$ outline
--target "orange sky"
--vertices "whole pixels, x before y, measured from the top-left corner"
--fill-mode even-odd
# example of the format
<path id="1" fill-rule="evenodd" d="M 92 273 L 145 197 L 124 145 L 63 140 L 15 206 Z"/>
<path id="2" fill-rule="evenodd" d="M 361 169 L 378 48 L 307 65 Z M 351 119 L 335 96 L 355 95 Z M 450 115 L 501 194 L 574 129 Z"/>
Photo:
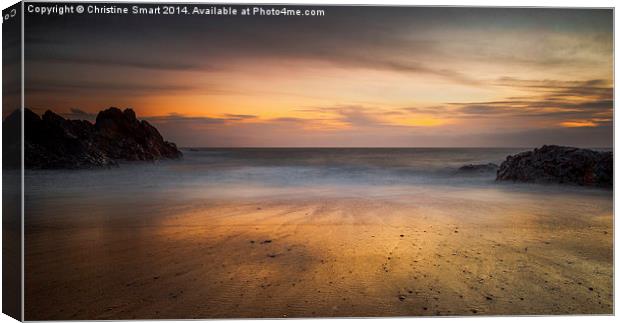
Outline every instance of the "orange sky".
<path id="1" fill-rule="evenodd" d="M 612 96 L 612 15 L 610 10 L 493 9 L 458 8 L 355 8 L 329 7 L 326 17 L 238 17 L 180 20 L 153 17 L 131 18 L 102 16 L 83 22 L 73 15 L 51 22 L 39 17 L 26 26 L 26 105 L 39 113 L 48 108 L 74 118 L 92 119 L 96 112 L 109 106 L 133 107 L 139 115 L 156 125 L 165 137 L 183 146 L 530 146 L 548 143 L 587 146 L 611 146 Z"/>

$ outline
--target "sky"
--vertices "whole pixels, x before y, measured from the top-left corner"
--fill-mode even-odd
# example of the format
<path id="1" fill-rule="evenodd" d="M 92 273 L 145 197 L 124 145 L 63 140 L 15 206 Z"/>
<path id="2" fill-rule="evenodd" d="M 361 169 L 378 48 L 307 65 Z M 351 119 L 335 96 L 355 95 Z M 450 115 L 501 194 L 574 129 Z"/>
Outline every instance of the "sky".
<path id="1" fill-rule="evenodd" d="M 220 147 L 530 147 L 551 144 L 591 147 L 611 147 L 613 139 L 613 11 L 597 9 L 534 9 L 395 7 L 321 7 L 326 13 L 323 17 L 74 15 L 52 16 L 26 15 L 25 56 L 26 106 L 39 113 L 50 109 L 72 119 L 93 120 L 97 112 L 108 107 L 133 108 L 138 116 L 154 124 L 166 139 L 181 146 Z"/>

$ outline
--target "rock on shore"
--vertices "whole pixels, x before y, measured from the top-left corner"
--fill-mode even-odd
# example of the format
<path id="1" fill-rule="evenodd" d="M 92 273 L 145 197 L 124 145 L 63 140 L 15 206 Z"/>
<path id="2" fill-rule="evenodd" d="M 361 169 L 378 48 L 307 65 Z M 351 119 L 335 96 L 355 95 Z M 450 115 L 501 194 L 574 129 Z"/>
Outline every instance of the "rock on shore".
<path id="1" fill-rule="evenodd" d="M 24 109 L 25 161 L 25 167 L 29 169 L 84 168 L 115 166 L 119 160 L 134 161 L 142 161 L 155 160 L 166 158 L 178 158 L 182 156 L 175 144 L 164 141 L 162 137 L 156 129 L 146 121 L 137 119 L 134 111 L 130 109 L 122 111 L 117 108 L 110 108 L 98 113 L 95 124 L 82 120 L 68 120 L 49 110 L 40 117 L 29 109 Z M 7 120 L 19 120 L 19 118 L 7 118 Z"/>
<path id="2" fill-rule="evenodd" d="M 590 186 L 613 187 L 613 152 L 601 152 L 592 150 L 552 145 L 546 145 L 531 151 L 527 151 L 512 156 L 508 156 L 498 169 L 496 180 L 503 181 L 511 181 L 545 183 L 564 183 Z"/>

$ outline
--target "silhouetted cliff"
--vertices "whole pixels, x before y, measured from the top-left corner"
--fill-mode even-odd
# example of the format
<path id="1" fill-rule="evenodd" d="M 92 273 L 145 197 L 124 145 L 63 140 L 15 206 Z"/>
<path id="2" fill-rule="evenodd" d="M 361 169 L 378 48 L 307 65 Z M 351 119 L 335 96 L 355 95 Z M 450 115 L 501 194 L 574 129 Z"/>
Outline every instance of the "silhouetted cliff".
<path id="1" fill-rule="evenodd" d="M 95 124 L 88 121 L 80 120 L 68 120 L 49 110 L 40 117 L 29 109 L 24 109 L 25 167 L 31 169 L 82 168 L 103 167 L 117 165 L 117 160 L 136 161 L 156 160 L 166 158 L 180 158 L 182 154 L 173 143 L 166 142 L 155 128 L 146 121 L 137 119 L 134 111 L 130 109 L 122 111 L 117 108 L 110 108 L 98 113 Z M 14 127 L 12 123 L 19 122 L 19 112 L 17 111 L 4 120 L 4 127 Z"/>

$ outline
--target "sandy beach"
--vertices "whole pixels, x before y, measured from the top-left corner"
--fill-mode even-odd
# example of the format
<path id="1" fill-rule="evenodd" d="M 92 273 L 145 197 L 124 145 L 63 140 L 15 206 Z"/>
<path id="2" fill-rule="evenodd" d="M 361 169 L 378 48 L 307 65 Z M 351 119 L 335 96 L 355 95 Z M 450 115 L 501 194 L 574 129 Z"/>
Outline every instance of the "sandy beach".
<path id="1" fill-rule="evenodd" d="M 490 188 L 416 189 L 396 187 L 340 194 L 333 188 L 303 193 L 284 190 L 270 192 L 271 197 L 219 198 L 188 198 L 183 204 L 157 209 L 138 205 L 134 196 L 115 202 L 114 213 L 104 207 L 105 199 L 80 203 L 78 198 L 68 201 L 73 205 L 52 219 L 35 216 L 26 223 L 26 319 L 147 319 L 259 317 L 344 317 L 446 315 L 612 314 L 612 192 L 607 190 L 551 187 L 516 189 L 509 184 Z M 41 204 L 48 214 L 53 212 L 53 200 Z"/>

